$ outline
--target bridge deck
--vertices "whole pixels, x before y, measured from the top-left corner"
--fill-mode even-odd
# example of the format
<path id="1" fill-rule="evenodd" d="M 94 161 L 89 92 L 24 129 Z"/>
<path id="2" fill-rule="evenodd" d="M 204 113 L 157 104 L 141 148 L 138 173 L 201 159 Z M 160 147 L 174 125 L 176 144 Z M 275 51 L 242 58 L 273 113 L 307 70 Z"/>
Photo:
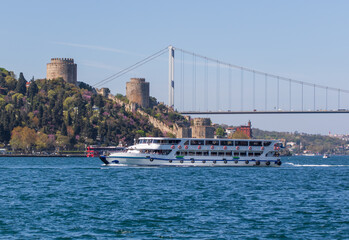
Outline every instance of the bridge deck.
<path id="1" fill-rule="evenodd" d="M 180 112 L 180 114 L 191 115 L 210 115 L 229 114 L 323 114 L 338 113 L 349 113 L 349 110 L 326 111 L 324 111 L 320 110 L 318 111 L 203 111 L 205 112 L 197 111 L 186 111 Z"/>

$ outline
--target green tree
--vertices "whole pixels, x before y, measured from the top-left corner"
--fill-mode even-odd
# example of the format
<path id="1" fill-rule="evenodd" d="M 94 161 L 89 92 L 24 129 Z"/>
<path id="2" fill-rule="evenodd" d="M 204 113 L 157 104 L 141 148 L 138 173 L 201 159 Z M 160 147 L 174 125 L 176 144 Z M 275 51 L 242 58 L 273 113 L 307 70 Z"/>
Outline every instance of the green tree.
<path id="1" fill-rule="evenodd" d="M 5 77 L 6 87 L 10 90 L 15 90 L 17 83 L 16 79 L 15 79 L 11 76 L 7 76 Z"/>
<path id="2" fill-rule="evenodd" d="M 16 90 L 18 93 L 22 93 L 24 96 L 26 93 L 26 84 L 27 82 L 23 75 L 22 71 L 19 76 L 19 78 L 17 82 L 16 89 Z"/>
<path id="3" fill-rule="evenodd" d="M 241 131 L 236 131 L 230 136 L 229 137 L 229 138 L 234 139 L 249 139 L 248 135 L 247 135 Z"/>
<path id="4" fill-rule="evenodd" d="M 21 149 L 27 151 L 25 152 L 29 152 L 34 144 L 36 140 L 36 134 L 35 130 L 31 129 L 27 127 L 23 127 L 17 126 L 19 127 L 14 128 L 11 133 L 11 138 L 10 142 L 11 146 L 15 149 Z"/>
<path id="5" fill-rule="evenodd" d="M 139 137 L 145 137 L 146 135 L 144 130 L 137 130 L 136 133 Z"/>
<path id="6" fill-rule="evenodd" d="M 32 80 L 30 83 L 30 84 L 28 88 L 28 96 L 31 100 L 32 102 L 34 97 L 38 92 L 38 87 L 36 83 L 34 83 L 36 82 Z"/>
<path id="7" fill-rule="evenodd" d="M 46 149 L 48 147 L 49 141 L 48 136 L 44 133 L 39 132 L 38 131 L 37 136 L 35 143 L 37 149 L 40 150 Z"/>
<path id="8" fill-rule="evenodd" d="M 68 136 L 64 136 L 59 133 L 57 133 L 56 136 L 56 146 L 58 146 L 60 148 L 66 149 L 67 145 L 69 145 L 69 138 Z"/>
<path id="9" fill-rule="evenodd" d="M 224 129 L 222 127 L 218 127 L 216 130 L 216 135 L 219 137 L 223 137 L 225 133 Z"/>
<path id="10" fill-rule="evenodd" d="M 61 133 L 62 135 L 67 136 L 68 132 L 67 134 L 67 128 L 65 124 L 66 123 L 62 123 Z"/>

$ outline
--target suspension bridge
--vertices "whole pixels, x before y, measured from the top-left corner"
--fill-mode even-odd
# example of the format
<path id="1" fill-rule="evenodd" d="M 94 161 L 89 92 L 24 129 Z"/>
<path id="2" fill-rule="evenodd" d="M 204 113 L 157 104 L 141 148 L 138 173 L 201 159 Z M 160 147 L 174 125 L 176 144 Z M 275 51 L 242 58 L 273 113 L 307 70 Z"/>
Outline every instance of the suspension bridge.
<path id="1" fill-rule="evenodd" d="M 100 87 L 168 53 L 168 105 L 183 114 L 187 114 L 191 115 L 200 114 L 210 115 L 217 114 L 310 114 L 349 113 L 349 90 L 302 81 L 246 67 L 236 65 L 188 51 L 180 48 L 169 46 L 108 77 L 95 84 L 94 87 Z"/>

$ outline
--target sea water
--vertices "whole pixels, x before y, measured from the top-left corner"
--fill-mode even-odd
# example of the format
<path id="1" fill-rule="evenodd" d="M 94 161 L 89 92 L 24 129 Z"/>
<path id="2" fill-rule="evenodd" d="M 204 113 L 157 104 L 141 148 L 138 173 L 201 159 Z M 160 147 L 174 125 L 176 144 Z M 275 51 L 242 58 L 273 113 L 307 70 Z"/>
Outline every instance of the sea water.
<path id="1" fill-rule="evenodd" d="M 0 239 L 182 239 L 349 239 L 349 157 L 344 156 L 338 157 L 334 156 L 328 159 L 317 157 L 298 157 L 282 158 L 283 164 L 280 168 L 250 167 L 243 168 L 225 167 L 173 167 L 151 168 L 104 167 L 98 158 L 0 158 Z"/>

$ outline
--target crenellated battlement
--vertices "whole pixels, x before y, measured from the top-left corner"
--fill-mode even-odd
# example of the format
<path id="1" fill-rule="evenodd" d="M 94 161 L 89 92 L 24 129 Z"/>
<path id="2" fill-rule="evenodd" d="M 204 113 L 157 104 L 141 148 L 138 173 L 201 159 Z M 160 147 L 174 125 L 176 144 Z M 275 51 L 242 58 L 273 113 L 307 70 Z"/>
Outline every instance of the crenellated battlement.
<path id="1" fill-rule="evenodd" d="M 72 58 L 51 58 L 51 63 L 65 63 L 72 64 L 74 63 L 74 59 Z"/>
<path id="2" fill-rule="evenodd" d="M 54 79 L 60 77 L 61 77 L 66 81 L 70 83 L 77 84 L 77 64 L 74 63 L 74 59 L 72 58 L 51 58 L 51 62 L 47 64 L 47 79 Z"/>

